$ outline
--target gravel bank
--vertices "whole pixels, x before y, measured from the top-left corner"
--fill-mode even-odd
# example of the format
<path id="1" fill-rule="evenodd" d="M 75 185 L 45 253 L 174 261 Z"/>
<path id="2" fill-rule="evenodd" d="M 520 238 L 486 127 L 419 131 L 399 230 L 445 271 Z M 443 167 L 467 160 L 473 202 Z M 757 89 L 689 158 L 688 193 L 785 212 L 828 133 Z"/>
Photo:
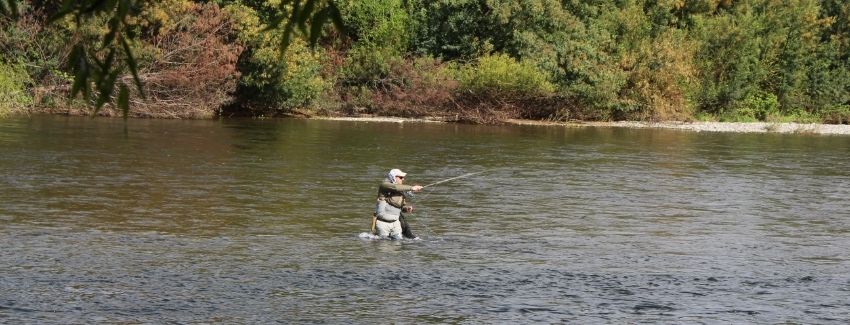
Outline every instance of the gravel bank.
<path id="1" fill-rule="evenodd" d="M 727 132 L 750 133 L 785 133 L 808 134 L 825 134 L 850 135 L 850 125 L 814 124 L 784 123 L 755 122 L 749 123 L 713 122 L 659 122 L 655 123 L 645 122 L 589 122 L 582 125 L 614 127 L 649 128 L 656 128 L 675 129 L 700 132 Z"/>
<path id="2" fill-rule="evenodd" d="M 582 127 L 613 127 L 674 129 L 698 132 L 727 132 L 750 133 L 782 133 L 850 135 L 850 125 L 814 124 L 757 122 L 747 123 L 719 122 L 636 122 L 632 121 L 610 122 L 551 122 L 527 120 L 507 120 L 507 124 L 524 125 Z M 440 119 L 417 119 L 390 117 L 313 117 L 318 119 L 372 122 L 413 123 L 442 123 Z"/>

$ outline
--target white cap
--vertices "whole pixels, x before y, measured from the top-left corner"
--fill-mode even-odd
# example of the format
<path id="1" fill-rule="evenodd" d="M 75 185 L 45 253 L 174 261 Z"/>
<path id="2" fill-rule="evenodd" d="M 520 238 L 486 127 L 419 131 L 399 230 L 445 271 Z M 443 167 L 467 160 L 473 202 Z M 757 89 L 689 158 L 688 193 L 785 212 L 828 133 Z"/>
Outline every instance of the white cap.
<path id="1" fill-rule="evenodd" d="M 389 173 L 395 176 L 399 176 L 404 177 L 406 176 L 406 173 L 398 169 L 392 169 Z"/>

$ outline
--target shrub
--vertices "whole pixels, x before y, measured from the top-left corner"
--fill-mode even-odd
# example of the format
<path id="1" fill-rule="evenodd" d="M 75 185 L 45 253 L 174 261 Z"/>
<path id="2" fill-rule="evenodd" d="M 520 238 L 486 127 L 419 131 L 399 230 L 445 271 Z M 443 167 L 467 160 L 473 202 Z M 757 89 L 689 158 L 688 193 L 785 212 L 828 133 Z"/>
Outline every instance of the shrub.
<path id="1" fill-rule="evenodd" d="M 747 95 L 742 101 L 737 104 L 735 111 L 736 114 L 743 118 L 762 121 L 768 120 L 768 117 L 780 116 L 779 103 L 777 96 L 773 94 L 761 91 L 757 91 Z"/>
<path id="2" fill-rule="evenodd" d="M 68 31 L 55 24 L 46 26 L 46 16 L 39 11 L 34 11 L 27 6 L 17 21 L 11 21 L 0 18 L 0 51 L 3 55 L 4 75 L 9 76 L 25 76 L 28 95 L 32 95 L 31 100 L 27 100 L 29 110 L 34 105 L 52 105 L 53 99 L 66 97 L 71 78 L 67 73 L 61 72 L 62 58 L 67 55 L 67 48 Z"/>
<path id="3" fill-rule="evenodd" d="M 349 85 L 360 85 L 365 84 L 375 88 L 387 82 L 391 66 L 398 64 L 402 61 L 402 56 L 409 44 L 408 30 L 410 22 L 401 0 L 364 0 L 341 4 L 341 12 L 356 42 L 351 47 L 339 72 L 341 77 Z"/>
<path id="4" fill-rule="evenodd" d="M 613 107 L 614 117 L 630 119 L 674 120 L 683 120 L 691 116 L 690 93 L 693 88 L 692 78 L 697 74 L 693 61 L 695 44 L 686 37 L 686 33 L 681 29 L 653 26 L 644 12 L 643 6 L 631 5 L 621 10 L 612 20 L 617 22 L 618 38 L 620 45 L 615 53 L 619 59 L 618 65 L 627 76 L 628 80 L 620 92 L 621 104 Z"/>
<path id="5" fill-rule="evenodd" d="M 374 106 L 375 113 L 399 116 L 412 116 L 435 115 L 443 113 L 450 107 L 457 84 L 446 65 L 439 60 L 426 56 L 402 61 L 401 64 L 393 65 L 390 70 L 390 74 L 399 80 L 386 91 L 373 93 L 373 101 L 369 104 Z"/>
<path id="6" fill-rule="evenodd" d="M 314 101 L 330 86 L 320 74 L 322 67 L 319 54 L 308 48 L 304 41 L 300 39 L 294 39 L 285 52 L 281 54 L 279 44 L 279 35 L 265 35 L 258 45 L 250 51 L 247 60 L 241 64 L 240 70 L 246 71 L 240 81 L 240 101 L 250 106 L 259 105 L 270 108 L 274 111 L 285 113 L 298 108 L 307 108 L 313 105 Z"/>
<path id="7" fill-rule="evenodd" d="M 146 101 L 131 103 L 132 111 L 141 115 L 176 117 L 210 117 L 222 106 L 230 102 L 232 94 L 236 89 L 239 72 L 235 66 L 243 48 L 237 37 L 238 31 L 234 19 L 214 4 L 192 4 L 182 11 L 178 11 L 172 19 L 175 23 L 168 28 L 157 29 L 156 33 L 135 44 L 142 54 L 140 60 L 139 74 L 145 85 Z"/>
<path id="8" fill-rule="evenodd" d="M 735 103 L 744 99 L 745 95 L 758 91 L 761 83 L 769 73 L 768 68 L 760 58 L 762 41 L 758 34 L 763 29 L 760 17 L 744 9 L 709 17 L 695 17 L 692 34 L 700 44 L 696 57 L 699 70 L 700 87 L 697 93 L 697 100 L 702 110 L 724 116 L 734 116 Z"/>
<path id="9" fill-rule="evenodd" d="M 829 47 L 830 37 L 823 35 L 832 19 L 819 16 L 821 2 L 812 0 L 771 1 L 765 0 L 735 2 L 727 11 L 722 11 L 715 15 L 695 17 L 692 35 L 701 45 L 697 55 L 702 79 L 698 101 L 702 109 L 722 114 L 729 110 L 739 110 L 741 102 L 756 100 L 746 97 L 758 92 L 769 92 L 777 97 L 779 109 L 788 115 L 790 109 L 803 108 L 811 111 L 825 104 L 835 104 L 844 102 L 840 98 L 846 91 L 846 66 L 841 66 Z M 839 49 L 835 54 L 843 52 Z M 739 113 L 727 112 L 734 115 Z"/>
<path id="10" fill-rule="evenodd" d="M 505 54 L 487 55 L 481 57 L 473 64 L 462 65 L 456 68 L 456 77 L 459 83 L 459 90 L 478 96 L 499 99 L 517 99 L 552 96 L 556 88 L 547 78 L 546 74 L 531 63 L 518 61 Z"/>
<path id="11" fill-rule="evenodd" d="M 239 98 L 237 98 L 238 105 L 254 114 L 265 114 L 286 113 L 299 108 L 310 108 L 330 85 L 321 75 L 323 52 L 310 49 L 304 40 L 296 37 L 292 39 L 286 51 L 281 51 L 282 32 L 279 28 L 263 32 L 264 26 L 256 10 L 241 4 L 231 4 L 224 9 L 237 20 L 238 36 L 248 47 L 238 64 L 241 75 L 237 91 Z M 268 9 L 267 6 L 260 6 L 260 10 Z"/>
<path id="12" fill-rule="evenodd" d="M 843 124 L 850 124 L 850 105 L 836 105 L 825 108 L 820 111 L 820 115 L 824 123 Z"/>
<path id="13" fill-rule="evenodd" d="M 506 47 L 510 43 L 514 32 L 521 32 L 520 26 L 509 23 L 510 15 L 516 7 L 522 5 L 517 2 L 508 2 L 469 0 L 435 1 L 422 0 L 408 0 L 410 8 L 412 25 L 411 32 L 412 43 L 411 50 L 418 54 L 432 55 L 445 60 L 468 59 L 476 57 L 494 49 L 501 52 L 516 53 Z M 536 11 L 535 15 L 528 15 L 545 20 L 553 18 Z"/>
<path id="14" fill-rule="evenodd" d="M 31 80 L 26 71 L 21 65 L 16 65 L 10 64 L 0 61 L 0 116 L 6 115 L 17 110 L 21 110 L 32 104 L 32 99 L 26 91 L 27 87 L 31 84 Z"/>

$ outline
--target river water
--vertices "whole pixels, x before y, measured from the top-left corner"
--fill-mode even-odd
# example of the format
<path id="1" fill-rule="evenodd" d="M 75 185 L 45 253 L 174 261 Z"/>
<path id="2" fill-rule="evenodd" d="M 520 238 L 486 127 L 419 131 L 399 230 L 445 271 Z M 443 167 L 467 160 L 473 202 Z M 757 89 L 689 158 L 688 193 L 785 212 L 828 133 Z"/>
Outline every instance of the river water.
<path id="1" fill-rule="evenodd" d="M 578 128 L 297 120 L 168 121 L 51 117 L 0 119 L 0 323 L 18 324 L 161 323 L 583 323 L 847 323 L 850 319 L 850 136 L 709 133 L 619 128 Z M 391 167 L 408 171 L 407 183 L 425 184 L 471 172 L 485 173 L 430 187 L 413 198 L 417 209 L 409 220 L 421 240 L 370 240 L 358 236 L 368 229 L 377 185 Z"/>

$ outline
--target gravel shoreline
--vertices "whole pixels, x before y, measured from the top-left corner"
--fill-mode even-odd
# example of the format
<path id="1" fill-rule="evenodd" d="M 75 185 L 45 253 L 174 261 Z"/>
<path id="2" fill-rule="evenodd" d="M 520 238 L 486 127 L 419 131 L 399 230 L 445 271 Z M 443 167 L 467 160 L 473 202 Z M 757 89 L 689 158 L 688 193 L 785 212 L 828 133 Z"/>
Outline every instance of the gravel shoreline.
<path id="1" fill-rule="evenodd" d="M 644 128 L 654 128 L 673 129 L 700 132 L 725 132 L 748 133 L 775 133 L 840 135 L 850 135 L 850 125 L 816 124 L 784 123 L 754 122 L 743 123 L 725 122 L 601 122 L 585 123 L 592 126 L 615 127 Z"/>
<path id="2" fill-rule="evenodd" d="M 775 133 L 841 135 L 850 135 L 850 125 L 818 124 L 785 123 L 751 122 L 746 123 L 740 122 L 641 122 L 631 121 L 609 122 L 552 122 L 528 120 L 509 120 L 505 123 L 516 125 L 558 126 L 575 127 L 610 127 L 670 129 L 698 132 L 724 132 L 747 133 Z M 419 119 L 388 117 L 313 117 L 317 119 L 374 122 L 409 123 L 445 123 L 438 119 Z"/>

